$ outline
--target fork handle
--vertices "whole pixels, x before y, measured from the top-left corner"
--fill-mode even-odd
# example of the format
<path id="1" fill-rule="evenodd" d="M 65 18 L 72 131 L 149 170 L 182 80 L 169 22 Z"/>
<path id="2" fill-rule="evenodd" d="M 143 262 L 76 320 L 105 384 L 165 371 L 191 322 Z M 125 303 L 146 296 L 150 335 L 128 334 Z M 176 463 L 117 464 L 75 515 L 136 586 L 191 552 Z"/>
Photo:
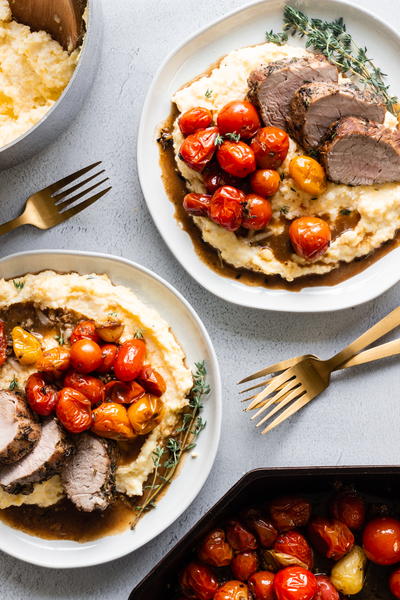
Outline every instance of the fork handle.
<path id="1" fill-rule="evenodd" d="M 20 216 L 5 223 L 0 225 L 0 235 L 2 235 L 8 233 L 17 228 L 23 225 L 27 224 L 24 214 L 20 215 Z"/>
<path id="2" fill-rule="evenodd" d="M 340 352 L 330 359 L 329 365 L 332 370 L 335 370 L 361 351 L 362 350 L 400 325 L 400 307 L 395 309 L 358 338 Z"/>

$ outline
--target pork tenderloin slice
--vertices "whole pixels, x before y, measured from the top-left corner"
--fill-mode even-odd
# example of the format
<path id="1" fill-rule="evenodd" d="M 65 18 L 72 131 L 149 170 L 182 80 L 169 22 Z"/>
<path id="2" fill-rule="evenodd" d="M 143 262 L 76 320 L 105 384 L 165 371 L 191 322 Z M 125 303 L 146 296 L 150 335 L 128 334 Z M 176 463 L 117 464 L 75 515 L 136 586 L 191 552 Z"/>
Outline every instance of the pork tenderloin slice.
<path id="1" fill-rule="evenodd" d="M 66 495 L 79 510 L 89 512 L 96 510 L 105 510 L 109 505 L 113 497 L 115 489 L 115 473 L 118 453 L 116 443 L 88 434 L 82 434 L 75 440 L 76 451 L 66 463 L 61 473 L 61 477 Z"/>
<path id="2" fill-rule="evenodd" d="M 349 83 L 339 85 L 325 82 L 315 82 L 304 85 L 296 91 L 290 105 L 290 114 L 288 120 L 289 129 L 293 137 L 307 150 L 316 149 L 326 135 L 329 128 L 332 124 L 344 117 L 351 116 L 359 117 L 379 123 L 383 123 L 385 119 L 386 108 L 377 95 L 367 90 L 361 90 L 353 84 Z"/>
<path id="3" fill-rule="evenodd" d="M 17 462 L 30 452 L 38 441 L 41 433 L 41 426 L 27 404 L 23 396 L 7 390 L 0 390 L 0 465 L 8 464 Z"/>
<path id="4" fill-rule="evenodd" d="M 387 128 L 383 125 L 354 117 L 345 117 L 331 127 L 320 150 L 320 157 L 327 174 L 328 179 L 336 183 L 350 186 L 379 184 L 393 182 L 400 182 L 400 132 Z"/>
<path id="5" fill-rule="evenodd" d="M 299 58 L 289 58 L 263 65 L 251 73 L 248 80 L 249 90 L 248 97 L 259 109 L 265 126 L 275 126 L 286 129 L 290 108 L 290 104 L 296 91 L 305 84 L 315 81 L 338 82 L 338 69 L 327 60 L 322 54 L 314 54 Z"/>
<path id="6" fill-rule="evenodd" d="M 0 486 L 4 488 L 7 492 L 15 494 L 20 493 L 30 493 L 33 488 L 33 484 L 48 479 L 60 470 L 65 459 L 71 452 L 73 448 L 66 435 L 58 423 L 55 419 L 45 421 L 42 425 L 40 438 L 33 450 L 19 461 L 0 470 Z"/>

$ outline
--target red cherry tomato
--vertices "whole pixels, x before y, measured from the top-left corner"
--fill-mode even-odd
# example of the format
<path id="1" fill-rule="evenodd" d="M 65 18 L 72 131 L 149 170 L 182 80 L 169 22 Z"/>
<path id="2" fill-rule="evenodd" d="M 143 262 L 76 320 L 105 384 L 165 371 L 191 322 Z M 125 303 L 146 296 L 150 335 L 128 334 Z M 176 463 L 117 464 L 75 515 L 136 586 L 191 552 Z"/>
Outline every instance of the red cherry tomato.
<path id="1" fill-rule="evenodd" d="M 166 389 L 166 384 L 164 379 L 160 373 L 152 368 L 150 365 L 144 365 L 140 373 L 137 378 L 138 383 L 150 394 L 161 397 L 165 393 Z"/>
<path id="2" fill-rule="evenodd" d="M 348 527 L 343 523 L 333 519 L 329 520 L 321 517 L 317 517 L 310 522 L 308 528 L 308 532 L 310 540 L 314 547 L 323 555 L 334 560 L 338 560 L 350 551 L 354 544 L 354 536 Z"/>
<path id="3" fill-rule="evenodd" d="M 199 600 L 213 600 L 218 588 L 218 583 L 210 567 L 197 562 L 192 562 L 186 566 L 180 577 L 180 584 L 183 594 L 189 598 Z"/>
<path id="4" fill-rule="evenodd" d="M 275 594 L 273 588 L 274 577 L 275 577 L 273 573 L 268 571 L 259 571 L 251 576 L 248 581 L 248 586 L 255 600 L 275 600 Z"/>
<path id="5" fill-rule="evenodd" d="M 199 549 L 198 555 L 200 560 L 212 566 L 219 567 L 227 566 L 231 563 L 233 556 L 233 552 L 231 546 L 226 541 L 225 532 L 221 529 L 217 529 L 210 532 L 203 541 Z"/>
<path id="6" fill-rule="evenodd" d="M 0 320 L 0 366 L 1 366 L 5 363 L 7 356 L 7 337 L 5 331 L 5 325 L 4 321 Z"/>
<path id="7" fill-rule="evenodd" d="M 85 320 L 78 323 L 73 330 L 69 341 L 71 345 L 79 340 L 84 339 L 89 339 L 97 343 L 101 340 L 100 339 L 96 330 L 96 325 L 94 321 L 90 320 Z"/>
<path id="8" fill-rule="evenodd" d="M 219 148 L 217 152 L 217 159 L 219 164 L 223 170 L 236 177 L 243 178 L 256 170 L 256 163 L 253 151 L 250 146 L 243 142 L 238 142 L 224 141 Z"/>
<path id="9" fill-rule="evenodd" d="M 295 566 L 291 566 L 279 571 L 276 575 L 274 581 L 274 589 L 277 599 L 278 600 L 312 600 L 317 592 L 317 581 L 314 575 L 309 571 L 301 567 Z"/>
<path id="10" fill-rule="evenodd" d="M 395 597 L 396 598 L 400 599 L 400 568 L 398 568 L 390 575 L 389 582 L 389 587 L 391 592 Z"/>
<path id="11" fill-rule="evenodd" d="M 310 261 L 317 259 L 328 250 L 331 240 L 331 232 L 328 224 L 322 219 L 315 217 L 301 217 L 292 222 L 289 229 L 289 234 L 291 242 L 296 254 Z"/>
<path id="12" fill-rule="evenodd" d="M 258 558 L 256 552 L 245 552 L 236 554 L 232 561 L 231 568 L 234 578 L 243 581 L 247 581 L 251 575 L 257 571 L 259 564 Z"/>
<path id="13" fill-rule="evenodd" d="M 214 596 L 214 600 L 250 600 L 250 595 L 249 590 L 246 584 L 242 582 L 232 580 L 222 585 Z"/>
<path id="14" fill-rule="evenodd" d="M 269 197 L 274 195 L 279 189 L 281 183 L 281 179 L 279 174 L 276 170 L 268 169 L 256 170 L 251 176 L 250 181 L 251 188 L 255 194 L 257 194 L 263 197 Z"/>
<path id="15" fill-rule="evenodd" d="M 228 524 L 226 530 L 227 540 L 234 550 L 241 552 L 251 551 L 257 549 L 257 541 L 254 535 L 239 522 L 240 521 L 232 520 Z"/>
<path id="16" fill-rule="evenodd" d="M 256 536 L 262 547 L 267 548 L 272 548 L 278 535 L 278 533 L 271 521 L 264 518 L 260 511 L 253 509 L 249 509 L 243 516 L 246 525 Z"/>
<path id="17" fill-rule="evenodd" d="M 396 519 L 388 517 L 381 517 L 369 522 L 366 526 L 363 533 L 363 544 L 366 555 L 373 562 L 382 565 L 392 565 L 400 561 L 400 521 Z"/>
<path id="18" fill-rule="evenodd" d="M 91 404 L 90 400 L 81 393 L 74 389 L 65 387 L 58 393 L 58 401 L 56 409 L 56 413 L 57 417 L 62 424 L 69 432 L 77 434 L 82 432 L 90 428 L 92 423 L 92 419 Z"/>
<path id="19" fill-rule="evenodd" d="M 272 521 L 275 527 L 280 531 L 287 531 L 299 527 L 305 526 L 309 520 L 311 513 L 311 506 L 310 502 L 300 497 L 292 496 L 283 496 L 272 501 L 269 505 L 269 509 Z"/>
<path id="20" fill-rule="evenodd" d="M 140 339 L 133 339 L 125 342 L 120 346 L 118 352 L 114 365 L 114 369 L 115 375 L 119 380 L 128 382 L 134 380 L 140 373 L 143 367 L 146 353 L 146 346 L 144 341 Z"/>
<path id="21" fill-rule="evenodd" d="M 332 517 L 346 524 L 351 530 L 360 530 L 364 523 L 366 512 L 366 508 L 364 500 L 355 492 L 348 492 L 344 491 L 336 495 L 330 503 L 330 510 Z"/>
<path id="22" fill-rule="evenodd" d="M 329 578 L 325 575 L 320 574 L 316 576 L 317 584 L 318 588 L 313 600 L 340 600 L 340 596 L 339 593 L 334 586 Z"/>
<path id="23" fill-rule="evenodd" d="M 219 188 L 227 185 L 230 186 L 240 188 L 243 183 L 242 179 L 235 177 L 224 171 L 220 169 L 219 165 L 217 163 L 213 163 L 204 170 L 203 175 L 203 181 L 206 188 L 208 194 L 214 194 Z"/>
<path id="24" fill-rule="evenodd" d="M 208 216 L 209 214 L 211 195 L 192 193 L 188 193 L 190 194 L 185 195 L 183 202 L 183 207 L 185 211 L 192 215 L 197 216 Z"/>
<path id="25" fill-rule="evenodd" d="M 71 366 L 77 371 L 81 373 L 87 374 L 96 370 L 101 367 L 103 360 L 101 348 L 97 343 L 89 339 L 80 339 L 71 346 L 70 353 L 70 358 Z"/>
<path id="26" fill-rule="evenodd" d="M 312 550 L 304 536 L 298 532 L 293 530 L 279 535 L 274 545 L 274 550 L 294 557 L 298 559 L 309 569 L 311 569 L 313 565 L 313 555 Z"/>
<path id="27" fill-rule="evenodd" d="M 211 199 L 210 212 L 210 216 L 211 220 L 229 231 L 236 231 L 241 226 L 243 218 L 243 208 L 246 198 L 245 193 L 236 188 L 229 186 L 224 186 L 215 192 Z"/>
<path id="28" fill-rule="evenodd" d="M 184 136 L 187 136 L 194 133 L 200 129 L 204 129 L 208 127 L 212 122 L 213 117 L 211 111 L 205 108 L 199 107 L 195 107 L 182 114 L 179 120 L 179 126 L 181 131 Z"/>
<path id="29" fill-rule="evenodd" d="M 103 374 L 108 373 L 112 369 L 115 359 L 117 355 L 118 349 L 117 345 L 113 344 L 106 344 L 101 347 L 102 357 L 102 363 L 100 367 L 97 368 L 98 372 Z"/>
<path id="30" fill-rule="evenodd" d="M 216 150 L 216 146 L 215 144 L 218 133 L 218 129 L 214 127 L 200 130 L 195 133 L 188 136 L 184 141 L 180 149 L 180 158 L 191 168 L 196 171 L 202 171 L 211 160 Z"/>
<path id="31" fill-rule="evenodd" d="M 239 134 L 241 138 L 246 139 L 251 138 L 261 126 L 260 118 L 254 105 L 247 101 L 231 101 L 222 108 L 217 117 L 217 125 L 220 131 L 221 135 L 225 135 L 229 133 Z"/>
<path id="32" fill-rule="evenodd" d="M 267 227 L 272 217 L 272 209 L 270 201 L 262 197 L 255 194 L 248 194 L 246 197 L 246 203 L 243 210 L 244 215 L 242 225 L 245 228 L 249 230 L 261 230 Z"/>
<path id="33" fill-rule="evenodd" d="M 145 390 L 140 384 L 135 381 L 129 382 L 123 382 L 115 380 L 108 382 L 105 386 L 105 395 L 108 400 L 114 403 L 121 404 L 132 404 L 132 403 L 145 395 Z"/>
<path id="34" fill-rule="evenodd" d="M 26 383 L 25 389 L 27 402 L 34 412 L 42 416 L 48 416 L 54 412 L 58 399 L 57 391 L 52 386 L 48 385 L 42 374 L 38 373 L 31 374 Z"/>
<path id="35" fill-rule="evenodd" d="M 64 386 L 67 387 L 72 388 L 82 393 L 85 397 L 89 399 L 92 405 L 103 402 L 105 398 L 105 386 L 101 380 L 93 376 L 85 375 L 76 372 L 72 372 L 67 374 L 64 380 Z"/>
<path id="36" fill-rule="evenodd" d="M 277 169 L 283 162 L 288 154 L 289 146 L 289 138 L 286 132 L 279 128 L 275 127 L 264 127 L 257 132 L 251 143 L 251 147 L 254 153 L 257 165 L 260 169 Z"/>

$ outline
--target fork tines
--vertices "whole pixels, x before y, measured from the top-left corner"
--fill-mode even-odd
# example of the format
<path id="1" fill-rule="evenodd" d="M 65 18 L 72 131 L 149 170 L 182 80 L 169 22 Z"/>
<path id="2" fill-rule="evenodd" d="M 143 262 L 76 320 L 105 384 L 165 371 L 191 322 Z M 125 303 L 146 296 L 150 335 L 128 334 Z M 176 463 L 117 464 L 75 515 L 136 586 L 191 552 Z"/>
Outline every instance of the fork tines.
<path id="1" fill-rule="evenodd" d="M 77 181 L 84 175 L 90 171 L 101 165 L 101 160 L 68 176 L 49 186 L 52 197 L 56 207 L 61 214 L 72 216 L 89 206 L 104 195 L 111 190 L 111 186 L 105 189 L 101 190 L 96 194 L 88 198 L 84 201 L 73 207 L 75 203 L 84 198 L 91 192 L 98 188 L 110 179 L 107 177 L 97 181 L 93 181 L 104 173 L 106 169 L 102 169 L 85 179 L 80 181 L 74 185 L 65 189 L 68 185 Z M 89 187 L 83 187 L 92 181 L 95 182 Z M 72 196 L 77 190 L 83 190 L 78 193 Z M 68 211 L 64 212 L 68 207 L 72 207 Z"/>

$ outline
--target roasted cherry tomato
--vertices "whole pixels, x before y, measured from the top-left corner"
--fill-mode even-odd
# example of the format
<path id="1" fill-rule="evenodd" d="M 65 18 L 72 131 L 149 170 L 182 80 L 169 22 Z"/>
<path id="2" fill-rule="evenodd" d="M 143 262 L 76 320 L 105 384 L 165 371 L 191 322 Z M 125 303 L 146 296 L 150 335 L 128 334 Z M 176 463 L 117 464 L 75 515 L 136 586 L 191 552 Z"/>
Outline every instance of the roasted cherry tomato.
<path id="1" fill-rule="evenodd" d="M 253 137 L 261 125 L 260 119 L 257 111 L 253 104 L 247 101 L 237 100 L 239 101 L 231 101 L 222 108 L 217 117 L 217 125 L 221 134 L 224 135 L 231 133 L 238 134 L 241 138 L 246 139 Z"/>
<path id="2" fill-rule="evenodd" d="M 255 194 L 248 194 L 243 209 L 243 216 L 242 227 L 247 229 L 256 231 L 264 229 L 270 223 L 272 216 L 272 209 L 270 201 L 267 199 Z"/>
<path id="3" fill-rule="evenodd" d="M 56 408 L 56 413 L 57 417 L 64 427 L 71 433 L 77 434 L 89 429 L 92 423 L 91 401 L 83 395 L 83 394 L 72 388 L 64 387 L 58 394 L 58 400 Z"/>
<path id="4" fill-rule="evenodd" d="M 250 181 L 251 188 L 255 194 L 257 194 L 263 197 L 269 197 L 274 195 L 279 189 L 281 183 L 281 179 L 279 174 L 276 170 L 268 169 L 256 170 L 251 176 Z"/>
<path id="5" fill-rule="evenodd" d="M 146 347 L 145 342 L 141 339 L 133 339 L 125 342 L 120 346 L 114 364 L 114 371 L 117 378 L 122 381 L 132 381 L 139 375 L 142 369 L 146 353 Z"/>
<path id="6" fill-rule="evenodd" d="M 145 395 L 145 390 L 140 384 L 135 381 L 131 382 L 123 382 L 116 380 L 112 380 L 105 385 L 105 393 L 106 397 L 109 401 L 121 404 L 131 404 L 138 399 Z"/>
<path id="7" fill-rule="evenodd" d="M 295 183 L 301 190 L 314 196 L 318 196 L 324 192 L 326 188 L 326 175 L 322 166 L 314 159 L 308 156 L 295 156 L 290 162 L 289 169 L 289 173 Z"/>
<path id="8" fill-rule="evenodd" d="M 267 548 L 272 548 L 278 535 L 278 533 L 272 522 L 264 518 L 260 511 L 253 509 L 249 509 L 243 516 L 246 525 L 256 536 L 262 547 Z"/>
<path id="9" fill-rule="evenodd" d="M 180 585 L 183 593 L 189 598 L 195 600 L 213 600 L 218 588 L 218 582 L 209 566 L 196 562 L 190 562 L 181 574 L 180 579 Z"/>
<path id="10" fill-rule="evenodd" d="M 292 556 L 300 560 L 307 569 L 311 569 L 313 565 L 313 555 L 312 550 L 304 536 L 300 533 L 294 530 L 279 534 L 279 536 L 274 545 L 274 551 Z"/>
<path id="11" fill-rule="evenodd" d="M 32 365 L 38 362 L 42 356 L 42 351 L 40 342 L 35 336 L 21 327 L 18 326 L 13 328 L 11 336 L 12 336 L 13 348 L 15 356 L 22 365 Z"/>
<path id="12" fill-rule="evenodd" d="M 275 600 L 275 594 L 273 588 L 273 584 L 275 575 L 269 571 L 260 571 L 253 574 L 249 579 L 247 583 L 250 590 L 255 600 Z"/>
<path id="13" fill-rule="evenodd" d="M 243 218 L 243 208 L 246 198 L 245 193 L 236 188 L 229 186 L 223 186 L 212 196 L 210 208 L 210 218 L 216 223 L 229 231 L 236 231 L 241 226 Z"/>
<path id="14" fill-rule="evenodd" d="M 101 380 L 95 377 L 87 375 L 83 375 L 77 372 L 72 372 L 67 374 L 64 380 L 64 386 L 67 387 L 72 388 L 80 392 L 87 398 L 90 400 L 92 406 L 100 402 L 104 402 L 105 398 L 105 386 Z"/>
<path id="15" fill-rule="evenodd" d="M 183 200 L 183 207 L 187 213 L 196 216 L 208 216 L 209 214 L 211 197 L 210 195 L 194 193 L 186 194 Z"/>
<path id="16" fill-rule="evenodd" d="M 319 553 L 326 557 L 337 561 L 350 551 L 354 544 L 354 536 L 348 527 L 343 523 L 334 519 L 326 519 L 321 517 L 317 517 L 310 522 L 308 526 L 308 532 L 310 540 Z"/>
<path id="17" fill-rule="evenodd" d="M 108 373 L 112 368 L 118 352 L 118 347 L 114 344 L 106 344 L 101 347 L 102 357 L 102 364 L 97 369 L 99 373 Z"/>
<path id="18" fill-rule="evenodd" d="M 326 575 L 318 574 L 316 577 L 318 589 L 316 594 L 313 600 L 340 600 L 340 595 L 331 581 Z"/>
<path id="19" fill-rule="evenodd" d="M 364 550 L 368 558 L 373 562 L 382 565 L 392 565 L 400 561 L 400 521 L 396 519 L 388 517 L 381 517 L 368 522 L 363 532 L 363 544 Z"/>
<path id="20" fill-rule="evenodd" d="M 36 364 L 36 368 L 40 371 L 45 372 L 60 372 L 65 371 L 69 368 L 70 364 L 70 353 L 69 349 L 60 346 L 51 349 L 45 350 L 39 360 Z"/>
<path id="21" fill-rule="evenodd" d="M 49 386 L 41 373 L 35 373 L 30 375 L 25 385 L 26 398 L 28 403 L 34 412 L 42 416 L 48 416 L 53 413 L 56 407 L 58 399 L 57 391 L 50 384 Z"/>
<path id="22" fill-rule="evenodd" d="M 135 434 L 132 428 L 128 417 L 126 408 L 120 404 L 109 402 L 107 402 L 102 404 L 93 411 L 93 423 L 91 428 L 94 433 L 101 437 L 122 441 L 129 440 L 135 438 Z"/>
<path id="23" fill-rule="evenodd" d="M 292 496 L 285 496 L 273 500 L 269 505 L 269 509 L 273 524 L 280 531 L 287 531 L 294 528 L 305 526 L 309 520 L 311 513 L 311 506 L 310 502 L 300 497 Z"/>
<path id="24" fill-rule="evenodd" d="M 331 240 L 331 232 L 328 224 L 322 219 L 315 217 L 301 217 L 292 222 L 289 229 L 289 234 L 292 245 L 296 253 L 303 258 L 310 261 L 315 260 L 325 253 L 329 247 Z"/>
<path id="25" fill-rule="evenodd" d="M 345 491 L 337 494 L 330 503 L 330 510 L 332 517 L 346 524 L 351 530 L 360 530 L 364 523 L 366 512 L 366 506 L 364 500 L 355 492 L 349 491 Z"/>
<path id="26" fill-rule="evenodd" d="M 398 568 L 390 575 L 389 582 L 389 587 L 391 592 L 395 597 L 396 598 L 400 599 L 400 568 Z"/>
<path id="27" fill-rule="evenodd" d="M 230 545 L 226 541 L 225 532 L 221 529 L 217 529 L 212 531 L 206 536 L 201 545 L 198 552 L 199 559 L 203 562 L 212 566 L 219 567 L 227 566 L 231 563 L 233 556 L 233 551 Z"/>
<path id="28" fill-rule="evenodd" d="M 217 159 L 219 164 L 223 170 L 236 177 L 243 178 L 256 170 L 256 164 L 254 154 L 249 145 L 243 142 L 238 142 L 224 141 L 219 148 L 217 152 Z"/>
<path id="29" fill-rule="evenodd" d="M 227 540 L 234 550 L 241 552 L 251 551 L 257 549 L 257 541 L 254 535 L 239 522 L 240 521 L 232 520 L 228 524 L 226 530 Z"/>
<path id="30" fill-rule="evenodd" d="M 215 595 L 213 600 L 250 600 L 250 593 L 248 588 L 246 584 L 242 582 L 233 580 L 227 582 L 221 586 Z"/>
<path id="31" fill-rule="evenodd" d="M 77 371 L 81 373 L 87 374 L 101 368 L 103 360 L 101 348 L 96 342 L 90 339 L 83 338 L 75 342 L 70 349 L 70 356 L 71 366 Z"/>
<path id="32" fill-rule="evenodd" d="M 202 171 L 211 160 L 216 150 L 216 146 L 215 144 L 219 130 L 215 127 L 211 127 L 206 129 L 202 129 L 193 134 L 189 135 L 184 141 L 180 149 L 180 158 L 191 168 L 196 171 Z"/>
<path id="33" fill-rule="evenodd" d="M 99 336 L 96 330 L 96 325 L 94 321 L 90 320 L 85 320 L 78 323 L 73 330 L 69 342 L 71 345 L 78 341 L 82 339 L 89 339 L 97 343 L 99 342 Z"/>
<path id="34" fill-rule="evenodd" d="M 251 143 L 251 147 L 254 153 L 257 165 L 261 169 L 277 169 L 283 162 L 288 154 L 289 146 L 289 138 L 286 132 L 279 128 L 275 127 L 265 127 L 260 129 L 259 129 Z"/>
<path id="35" fill-rule="evenodd" d="M 242 179 L 235 177 L 226 172 L 221 169 L 217 163 L 209 165 L 204 171 L 202 175 L 203 175 L 203 181 L 206 188 L 208 194 L 214 194 L 219 188 L 227 185 L 240 188 L 243 183 Z"/>
<path id="36" fill-rule="evenodd" d="M 199 107 L 195 107 L 182 114 L 179 120 L 179 126 L 182 133 L 185 136 L 192 134 L 201 129 L 205 129 L 211 125 L 213 119 L 211 111 L 205 108 Z"/>
<path id="37" fill-rule="evenodd" d="M 144 365 L 144 366 L 137 378 L 137 382 L 150 394 L 157 396 L 161 396 L 165 393 L 166 389 L 166 384 L 164 379 L 160 373 L 152 368 L 150 365 Z"/>
<path id="38" fill-rule="evenodd" d="M 298 566 L 290 566 L 280 571 L 275 575 L 274 584 L 274 589 L 277 600 L 312 600 L 317 592 L 317 581 L 315 577 L 310 571 Z"/>
<path id="39" fill-rule="evenodd" d="M 0 320 L 0 366 L 1 366 L 5 363 L 7 356 L 7 338 L 5 330 L 5 325 L 4 321 Z"/>
<path id="40" fill-rule="evenodd" d="M 128 408 L 128 416 L 133 429 L 137 435 L 146 435 L 149 433 L 161 422 L 163 414 L 163 404 L 160 398 L 147 394 L 140 398 Z"/>
<path id="41" fill-rule="evenodd" d="M 98 335 L 101 340 L 107 343 L 117 343 L 122 335 L 124 328 L 124 326 L 121 321 L 109 319 L 109 320 L 97 326 L 96 331 Z"/>
<path id="42" fill-rule="evenodd" d="M 231 568 L 234 578 L 243 581 L 247 581 L 251 575 L 257 571 L 259 564 L 258 557 L 256 552 L 245 552 L 236 554 L 232 561 Z"/>

